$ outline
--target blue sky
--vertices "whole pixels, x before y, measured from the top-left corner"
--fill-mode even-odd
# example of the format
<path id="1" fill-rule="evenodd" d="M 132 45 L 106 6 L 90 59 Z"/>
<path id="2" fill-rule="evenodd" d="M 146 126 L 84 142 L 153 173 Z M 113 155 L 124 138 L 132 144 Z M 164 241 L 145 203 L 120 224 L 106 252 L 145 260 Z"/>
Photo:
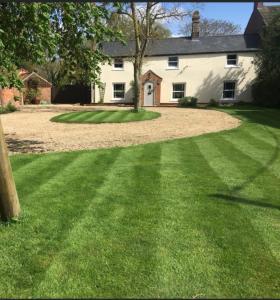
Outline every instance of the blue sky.
<path id="1" fill-rule="evenodd" d="M 240 25 L 243 33 L 251 14 L 253 10 L 254 2 L 247 2 L 241 3 L 235 2 L 214 2 L 202 3 L 197 5 L 197 7 L 200 12 L 200 15 L 203 17 L 218 19 L 223 19 L 228 20 Z M 178 36 L 180 26 L 182 26 L 182 22 L 180 23 L 178 22 L 168 23 L 168 27 L 171 31 L 173 36 Z M 182 5 L 187 9 L 193 10 L 195 6 L 196 7 L 195 3 L 186 3 Z M 280 2 L 268 3 L 264 2 L 264 5 L 279 5 Z"/>

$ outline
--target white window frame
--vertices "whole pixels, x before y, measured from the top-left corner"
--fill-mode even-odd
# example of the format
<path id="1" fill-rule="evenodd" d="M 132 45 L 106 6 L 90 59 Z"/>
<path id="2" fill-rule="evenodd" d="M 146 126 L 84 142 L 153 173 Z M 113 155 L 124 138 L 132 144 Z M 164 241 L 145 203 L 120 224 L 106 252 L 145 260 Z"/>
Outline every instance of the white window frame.
<path id="1" fill-rule="evenodd" d="M 236 100 L 236 93 L 237 81 L 235 80 L 224 80 L 223 83 L 223 87 L 221 100 Z M 227 83 L 228 82 L 236 84 L 234 86 L 234 97 L 232 98 L 224 98 L 224 92 L 227 91 L 233 91 L 231 90 L 225 90 L 224 87 L 225 83 Z"/>
<path id="2" fill-rule="evenodd" d="M 117 101 L 122 100 L 126 99 L 125 98 L 125 83 L 123 82 L 115 82 L 113 83 L 112 84 L 113 88 L 113 92 L 112 99 Z M 124 92 L 124 97 L 122 98 L 115 97 L 115 85 L 116 85 L 118 84 L 122 84 L 124 85 L 123 94 Z"/>
<path id="3" fill-rule="evenodd" d="M 227 54 L 226 59 L 226 63 L 225 67 L 228 68 L 236 68 L 240 67 L 238 65 L 238 55 L 235 53 L 231 53 L 233 54 Z M 230 59 L 227 57 L 231 55 L 235 55 L 235 57 L 236 55 L 235 64 L 228 63 L 229 60 L 233 60 L 235 59 Z"/>
<path id="4" fill-rule="evenodd" d="M 179 84 L 177 85 L 181 84 L 179 85 L 184 85 L 184 92 L 183 90 L 184 94 L 183 97 L 186 97 L 186 83 L 184 82 L 175 82 L 173 83 L 172 84 L 171 99 L 171 101 L 179 101 L 177 100 L 182 99 L 180 98 L 174 98 L 173 96 L 174 92 L 182 92 L 180 91 L 174 91 L 174 85 Z"/>
<path id="5" fill-rule="evenodd" d="M 123 58 L 114 58 L 113 70 L 124 70 L 124 62 Z M 116 60 L 120 60 L 122 63 L 122 67 L 116 67 Z M 119 62 L 118 64 L 120 64 Z"/>
<path id="6" fill-rule="evenodd" d="M 168 68 L 166 69 L 179 69 L 179 57 L 177 56 L 169 56 L 168 59 Z M 171 66 L 169 65 L 170 61 L 170 58 L 177 58 L 176 63 L 177 61 L 177 65 L 175 66 Z M 175 62 L 175 60 L 172 61 Z"/>

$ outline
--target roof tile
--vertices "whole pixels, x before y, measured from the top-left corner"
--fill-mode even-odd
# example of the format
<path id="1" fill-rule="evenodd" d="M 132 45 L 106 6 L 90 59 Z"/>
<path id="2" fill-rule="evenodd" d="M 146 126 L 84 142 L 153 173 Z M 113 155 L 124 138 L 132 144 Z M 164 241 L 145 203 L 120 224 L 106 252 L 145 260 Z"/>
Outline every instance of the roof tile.
<path id="1" fill-rule="evenodd" d="M 146 53 L 147 56 L 176 55 L 191 54 L 214 53 L 237 52 L 243 52 L 258 51 L 260 43 L 259 36 L 254 34 L 249 35 L 240 35 L 218 36 L 213 36 L 201 37 L 197 40 L 193 40 L 189 37 L 170 38 L 153 40 L 149 44 Z M 104 42 L 102 46 L 104 53 L 112 57 L 123 57 L 132 56 L 134 51 L 134 41 L 128 41 L 126 45 L 124 45 L 120 42 Z"/>

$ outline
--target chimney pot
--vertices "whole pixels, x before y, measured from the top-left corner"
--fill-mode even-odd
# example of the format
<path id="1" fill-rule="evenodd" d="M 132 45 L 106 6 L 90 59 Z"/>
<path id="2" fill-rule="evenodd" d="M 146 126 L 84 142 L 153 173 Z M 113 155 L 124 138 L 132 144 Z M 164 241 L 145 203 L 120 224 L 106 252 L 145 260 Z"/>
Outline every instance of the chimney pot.
<path id="1" fill-rule="evenodd" d="M 200 26 L 200 19 L 199 10 L 198 12 L 197 10 L 193 12 L 192 17 L 192 31 L 191 38 L 193 39 L 197 39 L 199 38 Z"/>

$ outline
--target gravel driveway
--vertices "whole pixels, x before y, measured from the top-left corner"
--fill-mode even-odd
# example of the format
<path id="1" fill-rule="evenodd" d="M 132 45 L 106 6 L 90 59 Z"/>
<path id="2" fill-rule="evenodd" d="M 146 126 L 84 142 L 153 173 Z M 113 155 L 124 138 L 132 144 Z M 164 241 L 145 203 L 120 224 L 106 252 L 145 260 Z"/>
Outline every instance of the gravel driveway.
<path id="1" fill-rule="evenodd" d="M 212 110 L 163 107 L 159 108 L 148 108 L 152 111 L 156 111 L 161 113 L 161 117 L 157 119 L 145 121 L 113 124 L 69 124 L 50 122 L 51 118 L 66 111 L 81 110 L 112 109 L 127 109 L 129 108 L 103 107 L 56 107 L 43 110 L 39 109 L 25 108 L 21 111 L 1 116 L 4 130 L 9 148 L 12 153 L 41 152 L 64 151 L 68 151 L 84 149 L 92 149 L 119 146 L 125 146 L 185 137 L 189 137 L 211 132 L 215 132 L 236 127 L 240 124 L 240 121 L 225 113 Z"/>

